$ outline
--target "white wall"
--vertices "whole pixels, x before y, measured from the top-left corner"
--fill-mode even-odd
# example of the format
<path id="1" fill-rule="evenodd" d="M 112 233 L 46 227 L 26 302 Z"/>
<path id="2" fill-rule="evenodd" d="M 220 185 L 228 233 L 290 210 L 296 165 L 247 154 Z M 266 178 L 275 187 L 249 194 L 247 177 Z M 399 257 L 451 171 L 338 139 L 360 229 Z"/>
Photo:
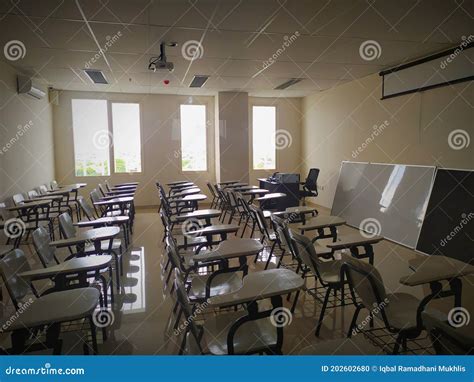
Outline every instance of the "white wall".
<path id="1" fill-rule="evenodd" d="M 250 135 L 249 141 L 250 143 L 250 158 L 249 181 L 253 184 L 257 184 L 256 178 L 267 177 L 276 171 L 280 172 L 301 173 L 301 178 L 304 179 L 306 175 L 301 169 L 302 158 L 301 151 L 301 131 L 302 109 L 302 98 L 271 98 L 249 97 L 249 126 L 252 126 L 252 106 L 275 106 L 277 116 L 276 120 L 277 138 L 276 163 L 276 170 L 253 170 L 252 145 L 253 145 L 252 134 L 252 130 L 249 131 Z"/>
<path id="2" fill-rule="evenodd" d="M 17 74 L 16 70 L 4 62 L 0 62 L 0 201 L 16 193 L 28 191 L 41 184 L 50 182 L 54 177 L 54 154 L 52 116 L 52 109 L 47 96 L 39 101 L 28 95 L 18 95 L 16 82 Z"/>
<path id="3" fill-rule="evenodd" d="M 448 143 L 448 134 L 455 129 L 464 129 L 474 140 L 474 110 L 472 106 L 474 102 L 472 81 L 388 99 L 381 101 L 381 78 L 375 74 L 305 98 L 303 102 L 302 150 L 304 160 L 303 165 L 304 173 L 313 166 L 321 169 L 319 185 L 323 188 L 313 202 L 331 208 L 339 173 L 340 163 L 344 160 L 429 165 L 457 168 L 474 168 L 474 146 L 473 142 L 463 150 L 453 150 Z M 387 120 L 388 124 L 377 137 L 373 133 L 373 125 L 379 126 Z M 374 138 L 362 151 L 353 152 L 369 138 Z"/>
<path id="4" fill-rule="evenodd" d="M 248 93 L 244 92 L 219 92 L 217 96 L 217 100 L 219 131 L 217 138 L 219 142 L 219 156 L 216 158 L 219 163 L 216 168 L 216 177 L 219 181 L 230 180 L 238 180 L 247 183 L 249 182 L 249 150 L 248 97 Z"/>

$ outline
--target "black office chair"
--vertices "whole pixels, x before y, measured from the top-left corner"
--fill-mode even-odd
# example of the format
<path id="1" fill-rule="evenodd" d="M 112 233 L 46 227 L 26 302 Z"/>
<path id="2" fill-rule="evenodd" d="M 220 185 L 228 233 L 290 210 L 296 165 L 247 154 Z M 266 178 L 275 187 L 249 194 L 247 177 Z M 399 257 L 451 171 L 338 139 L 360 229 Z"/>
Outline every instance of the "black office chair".
<path id="1" fill-rule="evenodd" d="M 306 197 L 318 197 L 317 182 L 320 170 L 316 168 L 311 168 L 313 169 L 310 169 L 307 177 L 305 181 L 305 182 L 300 183 L 304 186 L 303 187 L 299 192 L 299 196 L 303 199 L 303 205 L 306 205 L 305 200 Z"/>

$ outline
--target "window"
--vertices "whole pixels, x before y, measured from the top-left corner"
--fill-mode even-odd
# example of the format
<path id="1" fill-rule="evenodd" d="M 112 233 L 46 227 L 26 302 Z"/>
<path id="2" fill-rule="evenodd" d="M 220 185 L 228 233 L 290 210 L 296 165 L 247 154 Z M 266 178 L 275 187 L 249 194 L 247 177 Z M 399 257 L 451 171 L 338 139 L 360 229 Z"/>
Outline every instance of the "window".
<path id="1" fill-rule="evenodd" d="M 181 105 L 180 110 L 181 132 L 181 147 L 182 169 L 184 171 L 207 171 L 207 165 L 206 132 L 206 105 Z"/>
<path id="2" fill-rule="evenodd" d="M 74 142 L 75 164 L 75 172 L 76 176 L 106 176 L 110 175 L 109 157 L 110 139 L 108 123 L 107 101 L 103 100 L 94 100 L 72 99 L 72 106 L 73 132 Z"/>
<path id="3" fill-rule="evenodd" d="M 140 126 L 140 109 L 138 103 L 111 103 L 112 127 L 109 127 L 108 108 L 108 101 L 104 100 L 78 99 L 72 99 L 72 108 L 73 129 L 75 162 L 75 176 L 109 176 L 111 171 L 109 163 L 111 159 L 110 153 L 112 145 L 114 149 L 113 167 L 115 173 L 128 173 L 141 172 L 141 149 Z"/>
<path id="4" fill-rule="evenodd" d="M 253 151 L 253 169 L 276 169 L 276 147 L 275 143 L 276 125 L 276 107 L 272 106 L 253 106 L 252 113 Z"/>
<path id="5" fill-rule="evenodd" d="M 112 103 L 113 148 L 114 156 L 114 169 L 115 173 L 124 173 L 141 172 L 141 150 L 140 127 L 140 111 L 139 104 L 135 103 Z"/>

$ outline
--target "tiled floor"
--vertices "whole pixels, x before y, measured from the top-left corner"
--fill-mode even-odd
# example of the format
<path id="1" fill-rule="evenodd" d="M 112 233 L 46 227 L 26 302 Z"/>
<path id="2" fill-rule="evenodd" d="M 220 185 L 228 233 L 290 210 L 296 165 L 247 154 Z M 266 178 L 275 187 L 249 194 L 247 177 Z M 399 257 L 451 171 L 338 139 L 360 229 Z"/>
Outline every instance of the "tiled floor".
<path id="1" fill-rule="evenodd" d="M 180 335 L 175 335 L 172 328 L 175 316 L 172 312 L 174 297 L 169 295 L 169 287 L 165 283 L 165 275 L 162 271 L 163 261 L 162 225 L 156 209 L 138 209 L 135 222 L 133 241 L 133 249 L 126 255 L 122 291 L 117 297 L 113 309 L 113 322 L 108 331 L 110 337 L 104 342 L 99 344 L 99 353 L 104 354 L 177 354 L 179 345 L 182 339 Z M 354 309 L 351 305 L 328 310 L 322 329 L 320 339 L 313 336 L 321 304 L 309 295 L 303 293 L 300 298 L 290 324 L 284 328 L 284 341 L 283 350 L 284 354 L 296 354 L 304 347 L 315 342 L 343 338 L 349 326 Z M 411 293 L 420 298 L 427 292 L 420 288 L 411 288 L 403 286 L 398 283 L 399 278 L 409 272 L 407 261 L 417 254 L 410 250 L 393 243 L 385 241 L 375 246 L 375 265 L 380 270 L 388 291 L 394 291 Z M 65 334 L 63 352 L 70 354 L 82 354 L 82 339 L 75 334 Z M 472 305 L 473 279 L 464 279 L 463 300 Z M 266 252 L 255 265 L 251 260 L 251 271 L 263 269 Z M 446 298 L 445 301 L 434 304 L 437 308 L 446 311 L 453 302 Z M 345 226 L 340 229 L 341 234 L 354 230 Z M 8 336 L 4 335 L 3 345 L 8 346 Z M 472 332 L 473 325 L 464 329 Z M 290 307 L 291 302 L 285 301 L 286 306 Z M 328 213 L 321 208 L 321 214 Z M 31 263 L 36 260 L 31 255 Z M 361 320 L 365 317 L 361 314 Z"/>

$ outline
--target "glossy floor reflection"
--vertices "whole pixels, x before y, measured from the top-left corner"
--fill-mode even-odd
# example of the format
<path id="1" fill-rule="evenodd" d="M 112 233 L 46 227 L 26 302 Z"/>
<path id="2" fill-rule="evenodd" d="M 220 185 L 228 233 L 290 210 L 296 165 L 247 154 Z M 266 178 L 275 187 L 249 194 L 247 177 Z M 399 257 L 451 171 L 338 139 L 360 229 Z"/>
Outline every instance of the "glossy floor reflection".
<path id="1" fill-rule="evenodd" d="M 172 329 L 176 317 L 173 312 L 174 296 L 170 296 L 171 281 L 167 286 L 165 282 L 166 275 L 163 271 L 164 261 L 164 246 L 161 240 L 163 233 L 161 222 L 155 209 L 138 209 L 136 217 L 133 241 L 133 248 L 124 258 L 125 269 L 122 278 L 122 289 L 120 294 L 116 294 L 108 340 L 99 342 L 99 353 L 112 355 L 127 354 L 177 354 L 183 336 Z M 302 293 L 289 325 L 284 328 L 283 354 L 296 354 L 303 348 L 311 344 L 345 337 L 355 308 L 350 305 L 327 310 L 320 337 L 316 338 L 314 334 L 321 303 L 306 293 Z M 400 277 L 409 273 L 408 261 L 418 254 L 396 244 L 385 241 L 375 246 L 375 264 L 381 273 L 388 291 L 407 292 L 421 298 L 426 292 L 421 288 L 410 288 L 398 283 Z M 64 333 L 63 354 L 82 354 L 82 340 L 72 333 Z M 263 270 L 268 254 L 268 249 L 264 250 L 256 263 L 249 257 L 250 271 Z M 472 295 L 473 285 L 472 279 L 465 279 L 464 283 L 463 300 L 467 302 Z M 446 311 L 453 304 L 451 299 L 434 303 L 437 308 Z M 340 233 L 348 233 L 354 229 L 345 226 L 340 229 Z M 207 310 L 199 319 L 215 313 Z M 284 301 L 286 307 L 291 308 L 292 301 Z M 8 342 L 8 336 L 3 336 L 3 346 Z M 313 280 L 307 280 L 307 287 L 312 286 Z M 430 344 L 425 340 L 421 340 L 424 345 Z M 274 258 L 270 267 L 278 260 Z M 464 330 L 473 330 L 471 326 Z M 321 210 L 322 215 L 328 212 Z M 363 313 L 360 320 L 364 319 Z"/>

